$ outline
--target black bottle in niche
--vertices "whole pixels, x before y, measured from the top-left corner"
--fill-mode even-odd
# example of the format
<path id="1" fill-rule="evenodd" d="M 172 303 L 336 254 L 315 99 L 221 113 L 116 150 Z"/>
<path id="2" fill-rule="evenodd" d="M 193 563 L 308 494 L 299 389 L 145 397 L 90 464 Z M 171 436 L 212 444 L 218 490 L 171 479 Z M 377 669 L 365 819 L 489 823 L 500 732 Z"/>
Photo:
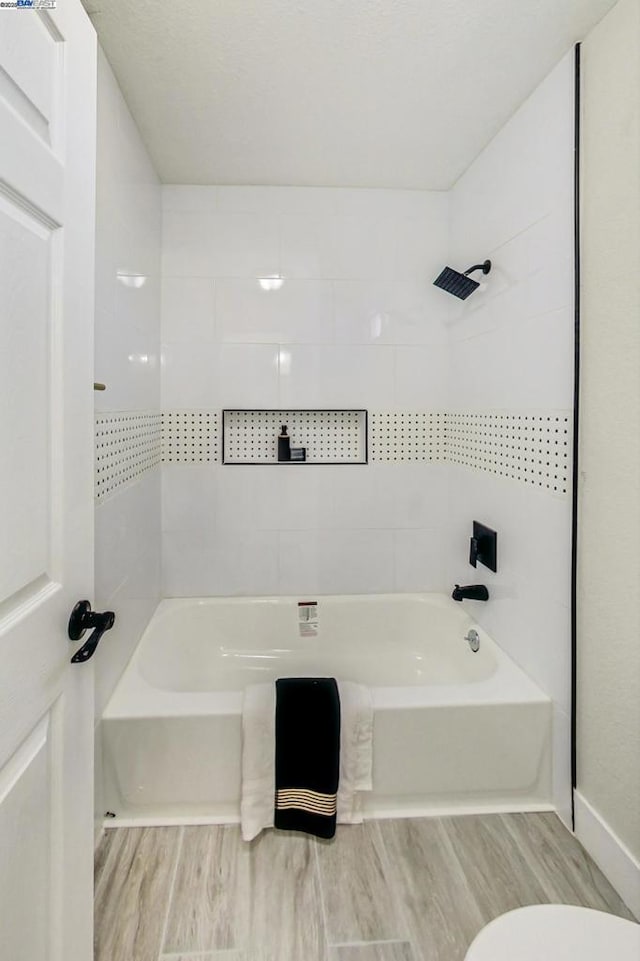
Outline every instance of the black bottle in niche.
<path id="1" fill-rule="evenodd" d="M 278 461 L 290 461 L 291 457 L 290 438 L 287 432 L 287 425 L 282 425 L 280 434 L 278 437 Z"/>

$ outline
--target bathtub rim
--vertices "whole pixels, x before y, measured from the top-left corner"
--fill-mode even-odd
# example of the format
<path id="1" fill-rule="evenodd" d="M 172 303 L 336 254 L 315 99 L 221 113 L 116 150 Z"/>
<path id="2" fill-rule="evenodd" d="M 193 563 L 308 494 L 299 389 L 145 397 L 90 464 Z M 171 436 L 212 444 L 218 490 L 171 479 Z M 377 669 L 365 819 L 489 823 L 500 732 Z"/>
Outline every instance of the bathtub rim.
<path id="1" fill-rule="evenodd" d="M 177 717 L 237 714 L 242 712 L 243 690 L 225 691 L 173 691 L 155 687 L 148 682 L 138 667 L 141 658 L 146 655 L 154 625 L 167 611 L 192 606 L 214 606 L 220 603 L 239 605 L 249 602 L 297 603 L 300 597 L 293 595 L 267 595 L 263 596 L 165 598 L 161 599 L 150 619 L 106 706 L 102 716 L 104 720 L 131 718 Z M 468 610 L 470 625 L 479 631 L 482 644 L 490 645 L 497 669 L 489 678 L 470 683 L 371 687 L 374 710 L 390 710 L 450 706 L 494 704 L 551 703 L 551 699 L 474 619 Z M 406 600 L 425 602 L 449 609 L 454 602 L 445 594 L 432 592 L 418 593 L 402 594 L 313 595 L 318 599 L 346 603 L 356 600 L 400 602 Z"/>

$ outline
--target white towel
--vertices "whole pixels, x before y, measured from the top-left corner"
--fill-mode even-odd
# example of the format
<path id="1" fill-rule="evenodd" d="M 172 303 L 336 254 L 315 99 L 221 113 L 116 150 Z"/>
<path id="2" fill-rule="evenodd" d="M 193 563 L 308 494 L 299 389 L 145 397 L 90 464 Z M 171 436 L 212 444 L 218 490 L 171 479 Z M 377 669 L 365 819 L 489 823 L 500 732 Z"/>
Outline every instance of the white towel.
<path id="1" fill-rule="evenodd" d="M 263 828 L 273 827 L 274 817 L 275 773 L 275 685 L 271 684 L 249 685 L 245 690 L 243 704 L 243 724 L 241 817 L 242 837 L 246 842 L 255 838 Z M 359 823 L 363 820 L 362 805 L 362 792 L 372 790 L 373 722 L 373 711 L 371 694 L 368 688 L 349 682 L 338 682 L 341 710 L 340 777 L 337 804 L 337 822 L 342 823 Z"/>
<path id="2" fill-rule="evenodd" d="M 275 684 L 258 684 L 245 687 L 243 702 L 242 735 L 241 825 L 243 840 L 248 841 L 257 836 L 263 828 L 273 826 L 275 789 Z"/>
<path id="3" fill-rule="evenodd" d="M 361 823 L 363 819 L 363 792 L 372 791 L 373 747 L 373 708 L 370 690 L 366 687 L 350 682 L 338 681 L 341 711 L 340 763 L 340 771 L 337 804 L 337 823 Z"/>

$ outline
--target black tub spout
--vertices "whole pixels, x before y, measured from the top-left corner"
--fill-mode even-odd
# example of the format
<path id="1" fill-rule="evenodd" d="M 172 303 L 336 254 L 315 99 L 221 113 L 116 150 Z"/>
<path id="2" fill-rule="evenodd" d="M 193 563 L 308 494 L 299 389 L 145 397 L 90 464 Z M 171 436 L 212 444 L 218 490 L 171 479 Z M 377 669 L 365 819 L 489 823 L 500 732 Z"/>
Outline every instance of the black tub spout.
<path id="1" fill-rule="evenodd" d="M 471 599 L 485 601 L 489 600 L 489 593 L 486 585 L 475 585 L 461 586 L 456 584 L 451 596 L 456 601 L 461 601 L 464 599 Z"/>

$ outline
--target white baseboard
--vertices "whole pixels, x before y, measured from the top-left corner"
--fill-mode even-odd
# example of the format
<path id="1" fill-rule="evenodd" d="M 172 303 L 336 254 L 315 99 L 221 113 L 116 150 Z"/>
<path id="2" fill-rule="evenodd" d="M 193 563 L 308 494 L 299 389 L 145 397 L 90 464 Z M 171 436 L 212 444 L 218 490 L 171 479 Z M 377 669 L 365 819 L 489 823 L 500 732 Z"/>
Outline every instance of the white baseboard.
<path id="1" fill-rule="evenodd" d="M 579 792 L 574 791 L 575 809 L 575 834 L 635 916 L 640 919 L 640 864 L 597 812 Z"/>

